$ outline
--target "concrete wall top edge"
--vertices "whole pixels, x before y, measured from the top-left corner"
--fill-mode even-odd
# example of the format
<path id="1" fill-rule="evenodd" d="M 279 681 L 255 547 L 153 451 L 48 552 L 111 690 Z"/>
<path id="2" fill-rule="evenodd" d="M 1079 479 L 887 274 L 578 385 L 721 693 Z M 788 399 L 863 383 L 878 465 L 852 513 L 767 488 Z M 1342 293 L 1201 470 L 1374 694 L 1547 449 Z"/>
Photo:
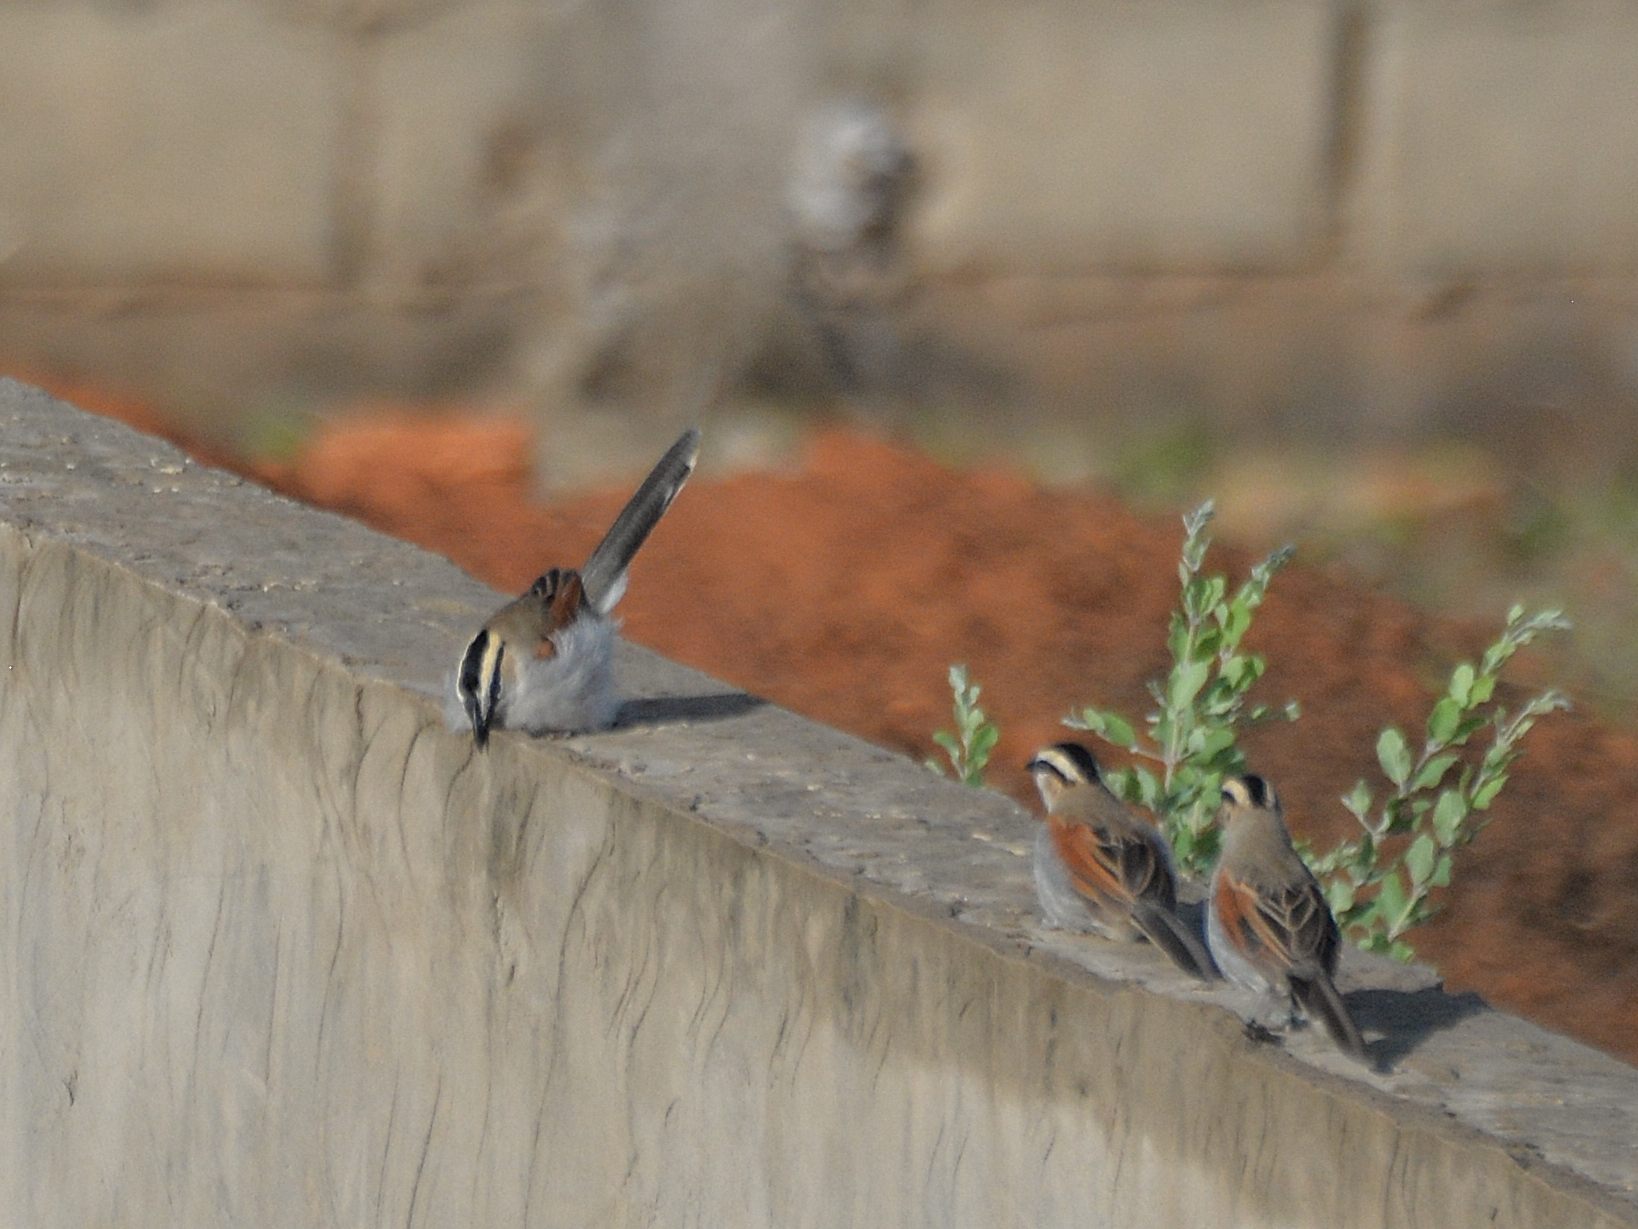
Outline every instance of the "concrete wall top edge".
<path id="1" fill-rule="evenodd" d="M 1386 1034 L 1391 1072 L 1369 1076 L 1333 1054 L 1321 1037 L 1298 1034 L 1284 1051 L 1240 1042 L 1230 992 L 1195 990 L 1145 949 L 1121 949 L 1046 932 L 1036 922 L 1028 870 L 1029 817 L 1008 800 L 941 782 L 902 758 L 743 695 L 734 689 L 633 647 L 620 661 L 631 721 L 610 734 L 537 743 L 503 734 L 492 752 L 497 771 L 528 770 L 532 757 L 570 758 L 627 792 L 845 885 L 854 893 L 958 933 L 980 951 L 1106 996 L 1140 987 L 1161 996 L 1212 1044 L 1235 1046 L 1235 1062 L 1280 1068 L 1289 1086 L 1355 1102 L 1360 1112 L 1455 1141 L 1452 1146 L 1511 1157 L 1521 1183 L 1543 1183 L 1597 1211 L 1600 1224 L 1638 1224 L 1638 1070 L 1462 996 L 1449 996 L 1416 971 L 1351 956 L 1344 981 L 1367 1033 Z M 439 720 L 440 694 L 460 643 L 498 598 L 443 559 L 193 463 L 166 444 L 63 405 L 16 382 L 0 381 L 0 534 L 23 538 L 30 550 L 62 546 L 193 603 L 226 611 L 246 626 L 351 673 L 360 683 L 402 690 L 429 727 Z"/>

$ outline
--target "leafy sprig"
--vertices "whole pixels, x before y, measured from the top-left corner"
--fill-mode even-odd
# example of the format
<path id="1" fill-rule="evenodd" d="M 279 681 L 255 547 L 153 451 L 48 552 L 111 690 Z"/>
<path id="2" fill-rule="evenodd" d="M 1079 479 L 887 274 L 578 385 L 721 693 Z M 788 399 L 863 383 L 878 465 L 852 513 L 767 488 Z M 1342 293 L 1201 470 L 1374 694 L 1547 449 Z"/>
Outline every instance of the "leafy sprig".
<path id="1" fill-rule="evenodd" d="M 981 686 L 969 679 L 966 665 L 950 666 L 948 679 L 952 694 L 952 708 L 955 732 L 941 730 L 933 734 L 933 740 L 945 753 L 957 779 L 969 786 L 982 787 L 988 762 L 999 737 L 999 728 L 989 719 L 980 704 Z M 929 768 L 941 772 L 945 769 L 937 760 L 929 758 L 926 762 Z"/>
<path id="2" fill-rule="evenodd" d="M 1494 696 L 1502 669 L 1514 654 L 1544 632 L 1566 630 L 1570 624 L 1557 609 L 1530 614 L 1518 604 L 1509 611 L 1504 629 L 1476 666 L 1465 661 L 1454 668 L 1444 694 L 1432 705 L 1419 751 L 1395 726 L 1382 730 L 1376 745 L 1377 761 L 1390 787 L 1378 804 L 1370 786 L 1362 780 L 1340 800 L 1364 831 L 1321 856 L 1303 852 L 1323 882 L 1330 905 L 1344 931 L 1360 946 L 1408 961 L 1414 953 L 1404 934 L 1440 911 L 1432 893 L 1452 882 L 1454 852 L 1471 843 L 1490 821 L 1489 808 L 1506 783 L 1523 738 L 1541 716 L 1571 707 L 1567 697 L 1553 689 L 1534 696 L 1512 714 Z M 1463 750 L 1474 735 L 1488 726 L 1491 740 L 1478 761 L 1463 763 Z"/>
<path id="3" fill-rule="evenodd" d="M 1106 774 L 1107 783 L 1120 795 L 1154 812 L 1160 818 L 1180 871 L 1203 874 L 1214 863 L 1220 839 L 1215 822 L 1222 778 L 1245 767 L 1237 739 L 1242 728 L 1272 718 L 1295 720 L 1300 712 L 1294 700 L 1278 707 L 1248 704 L 1248 692 L 1267 669 L 1263 656 L 1243 650 L 1243 640 L 1275 574 L 1291 559 L 1292 547 L 1283 547 L 1253 567 L 1247 579 L 1230 595 L 1224 575 L 1202 575 L 1215 506 L 1209 500 L 1183 518 L 1184 535 L 1179 564 L 1180 602 L 1170 619 L 1167 644 L 1173 663 L 1165 678 L 1148 683 L 1156 708 L 1145 718 L 1146 738 L 1139 739 L 1134 723 L 1116 711 L 1087 707 L 1063 720 L 1070 729 L 1083 730 L 1154 765 L 1137 764 Z"/>

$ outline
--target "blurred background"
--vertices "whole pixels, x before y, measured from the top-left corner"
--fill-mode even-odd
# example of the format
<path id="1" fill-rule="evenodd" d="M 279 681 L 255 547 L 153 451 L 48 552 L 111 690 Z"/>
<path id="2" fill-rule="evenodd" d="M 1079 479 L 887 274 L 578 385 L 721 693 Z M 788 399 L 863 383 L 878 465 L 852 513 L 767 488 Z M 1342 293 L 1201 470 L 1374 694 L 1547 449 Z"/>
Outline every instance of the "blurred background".
<path id="1" fill-rule="evenodd" d="M 888 428 L 953 461 L 1005 455 L 1047 481 L 1094 478 L 1155 509 L 1215 492 L 1228 528 L 1257 545 L 1294 536 L 1310 558 L 1337 557 L 1424 605 L 1493 617 L 1511 597 L 1564 597 L 1580 613 L 1574 681 L 1612 714 L 1638 694 L 1632 526 L 1638 514 L 1638 209 L 1638 12 L 1588 0 L 1509 4 L 1277 0 L 806 3 L 782 0 L 29 0 L 0 12 L 0 369 L 91 399 L 136 400 L 193 437 L 247 456 L 288 453 L 319 423 L 382 404 L 515 410 L 533 420 L 538 481 L 555 487 L 632 469 L 675 422 L 711 419 L 718 465 L 777 459 L 814 419 L 839 416 Z"/>
<path id="2" fill-rule="evenodd" d="M 686 420 L 706 422 L 708 466 L 642 561 L 626 610 L 632 636 L 785 703 L 918 755 L 947 713 L 944 666 L 965 659 L 988 687 L 1011 769 L 1074 702 L 1121 702 L 1138 714 L 1175 593 L 1176 511 L 1214 494 L 1231 566 L 1288 539 L 1325 574 L 1276 582 L 1268 688 L 1304 699 L 1306 751 L 1263 747 L 1288 796 L 1338 823 L 1335 796 L 1372 767 L 1373 732 L 1389 717 L 1413 725 L 1455 657 L 1484 643 L 1512 599 L 1565 605 L 1577 627 L 1524 673 L 1571 688 L 1584 715 L 1518 794 L 1517 839 L 1486 836 L 1453 894 L 1452 916 L 1492 932 L 1482 949 L 1434 928 L 1430 951 L 1486 991 L 1631 1053 L 1638 1008 L 1638 837 L 1625 813 L 1638 773 L 1629 709 L 1638 684 L 1638 186 L 1638 9 L 1610 0 L 1147 0 L 758 0 L 21 0 L 0 8 L 0 368 L 439 550 L 505 589 L 594 542 L 618 495 Z M 1545 867 L 1526 842 L 1551 817 L 1563 835 Z M 1523 969 L 1520 945 L 1547 941 L 1575 954 Z"/>

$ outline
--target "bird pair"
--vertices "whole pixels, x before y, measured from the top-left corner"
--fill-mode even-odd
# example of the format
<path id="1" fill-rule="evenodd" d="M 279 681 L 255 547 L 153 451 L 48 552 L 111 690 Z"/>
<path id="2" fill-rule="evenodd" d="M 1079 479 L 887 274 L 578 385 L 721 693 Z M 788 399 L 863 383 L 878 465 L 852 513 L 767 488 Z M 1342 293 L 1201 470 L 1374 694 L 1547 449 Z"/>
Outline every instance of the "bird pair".
<path id="1" fill-rule="evenodd" d="M 1166 840 L 1155 827 L 1137 816 L 1106 787 L 1093 754 L 1077 742 L 1064 742 L 1041 750 L 1028 764 L 1048 813 L 1034 844 L 1033 867 L 1038 899 L 1049 925 L 1121 939 L 1147 938 L 1185 972 L 1206 981 L 1219 971 L 1238 986 L 1287 999 L 1294 1009 L 1320 1021 L 1340 1050 L 1368 1064 L 1366 1046 L 1334 983 L 1341 937 L 1320 886 L 1292 846 L 1277 794 L 1263 778 L 1249 774 L 1227 778 L 1221 786 L 1223 845 L 1206 900 L 1206 948 L 1177 912 L 1175 873 Z"/>

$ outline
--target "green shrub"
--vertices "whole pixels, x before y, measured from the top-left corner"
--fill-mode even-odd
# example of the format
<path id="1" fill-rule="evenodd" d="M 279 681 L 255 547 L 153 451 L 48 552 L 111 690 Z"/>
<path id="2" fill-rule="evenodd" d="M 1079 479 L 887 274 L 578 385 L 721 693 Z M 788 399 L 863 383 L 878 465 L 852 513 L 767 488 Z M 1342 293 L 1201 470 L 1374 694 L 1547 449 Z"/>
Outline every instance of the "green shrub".
<path id="1" fill-rule="evenodd" d="M 1148 762 L 1105 773 L 1110 789 L 1156 814 L 1170 843 L 1180 872 L 1203 875 L 1214 863 L 1220 838 L 1215 822 L 1222 779 L 1245 768 L 1237 737 L 1245 726 L 1272 718 L 1295 720 L 1300 710 L 1294 701 L 1276 708 L 1248 704 L 1247 693 L 1267 668 L 1261 655 L 1242 651 L 1241 643 L 1274 575 L 1290 560 L 1292 548 L 1284 547 L 1253 567 L 1247 579 L 1229 596 L 1226 577 L 1201 574 L 1214 510 L 1210 500 L 1183 518 L 1185 534 L 1179 567 L 1181 606 L 1171 615 L 1167 644 L 1173 662 L 1167 676 L 1148 685 L 1157 707 L 1145 718 L 1146 738 L 1139 739 L 1134 722 L 1111 710 L 1088 707 L 1064 719 L 1069 728 L 1085 731 Z"/>
<path id="2" fill-rule="evenodd" d="M 1428 714 L 1420 750 L 1413 753 L 1410 741 L 1395 727 L 1384 728 L 1376 743 L 1377 760 L 1390 787 L 1378 805 L 1363 779 L 1341 801 L 1363 829 L 1363 834 L 1318 856 L 1305 849 L 1304 855 L 1323 882 L 1332 909 L 1346 934 L 1361 946 L 1408 961 L 1414 953 L 1403 934 L 1437 914 L 1432 890 L 1450 885 L 1455 851 L 1471 843 L 1489 822 L 1488 810 L 1508 780 L 1508 770 L 1520 753 L 1519 743 L 1541 716 L 1570 707 L 1567 698 L 1554 689 L 1538 694 L 1512 714 L 1493 697 L 1502 668 L 1515 653 L 1542 633 L 1570 626 L 1557 609 L 1531 614 L 1515 604 L 1498 639 L 1486 651 L 1477 666 L 1464 661 L 1454 669 L 1446 689 Z M 1461 753 L 1474 735 L 1489 727 L 1490 742 L 1476 763 Z"/>
<path id="3" fill-rule="evenodd" d="M 953 698 L 954 733 L 941 730 L 932 735 L 934 742 L 943 749 L 958 780 L 969 786 L 978 787 L 984 785 L 984 774 L 991 754 L 999 737 L 999 728 L 989 720 L 979 702 L 982 687 L 969 681 L 966 665 L 951 665 L 948 676 Z M 934 771 L 943 772 L 943 766 L 934 758 L 925 762 Z"/>
<path id="4" fill-rule="evenodd" d="M 1476 664 L 1460 663 L 1429 714 L 1420 752 L 1393 726 L 1381 731 L 1376 756 L 1391 788 L 1378 803 L 1363 780 L 1341 802 L 1365 830 L 1322 855 L 1298 846 L 1319 878 L 1345 935 L 1361 946 L 1404 960 L 1414 955 L 1404 933 L 1439 912 L 1431 893 L 1450 884 L 1455 852 L 1478 837 L 1520 751 L 1520 742 L 1541 716 L 1570 706 L 1556 689 L 1540 693 L 1511 714 L 1494 696 L 1501 671 L 1514 654 L 1542 633 L 1570 626 L 1557 609 L 1531 614 L 1515 604 L 1500 636 Z M 1214 505 L 1209 501 L 1182 519 L 1185 531 L 1179 567 L 1181 602 L 1170 618 L 1167 645 L 1173 662 L 1167 674 L 1147 685 L 1156 707 L 1145 718 L 1142 738 L 1132 720 L 1114 710 L 1086 707 L 1063 723 L 1137 756 L 1139 763 L 1105 773 L 1105 781 L 1115 793 L 1155 814 L 1172 846 L 1179 871 L 1198 877 L 1210 872 L 1221 841 L 1216 821 L 1222 779 L 1246 768 L 1238 737 L 1247 726 L 1270 719 L 1296 720 L 1301 715 L 1294 700 L 1277 707 L 1249 703 L 1248 693 L 1267 668 L 1263 658 L 1240 647 L 1274 575 L 1290 560 L 1289 546 L 1259 562 L 1231 596 L 1225 576 L 1202 574 Z M 961 665 L 950 668 L 956 730 L 933 735 L 961 781 L 978 786 L 1000 732 L 978 704 L 980 689 Z M 1492 732 L 1482 756 L 1463 756 L 1471 738 L 1486 727 Z"/>

